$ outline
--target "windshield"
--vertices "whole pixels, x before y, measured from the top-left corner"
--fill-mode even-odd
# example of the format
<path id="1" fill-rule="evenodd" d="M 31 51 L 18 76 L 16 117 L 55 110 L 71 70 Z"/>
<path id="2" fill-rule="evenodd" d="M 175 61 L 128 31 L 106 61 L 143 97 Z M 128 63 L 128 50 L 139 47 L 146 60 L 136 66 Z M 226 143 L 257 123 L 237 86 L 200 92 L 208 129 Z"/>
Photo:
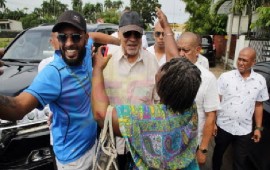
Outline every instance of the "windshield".
<path id="1" fill-rule="evenodd" d="M 45 58 L 49 57 L 53 55 L 54 51 L 49 42 L 51 30 L 47 30 L 43 29 L 45 30 L 29 30 L 27 31 L 18 38 L 8 49 L 5 54 L 3 59 L 6 60 L 11 60 L 9 59 L 16 60 L 21 60 L 40 61 Z"/>

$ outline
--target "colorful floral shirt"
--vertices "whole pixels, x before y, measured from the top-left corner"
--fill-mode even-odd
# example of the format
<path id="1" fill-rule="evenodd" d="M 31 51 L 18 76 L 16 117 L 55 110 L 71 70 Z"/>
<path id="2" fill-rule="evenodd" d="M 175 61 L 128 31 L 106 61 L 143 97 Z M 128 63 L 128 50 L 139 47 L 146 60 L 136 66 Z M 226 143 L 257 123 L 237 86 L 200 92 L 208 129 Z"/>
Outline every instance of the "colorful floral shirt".
<path id="1" fill-rule="evenodd" d="M 174 113 L 164 105 L 160 104 L 151 106 L 142 104 L 140 105 L 122 105 L 116 106 L 120 130 L 122 135 L 125 139 L 130 151 L 135 164 L 134 169 L 146 169 L 150 168 L 161 169 L 187 169 L 194 170 L 199 169 L 196 159 L 196 149 L 198 145 L 197 140 L 197 135 L 198 117 L 195 104 L 189 109 L 188 109 L 183 113 Z"/>

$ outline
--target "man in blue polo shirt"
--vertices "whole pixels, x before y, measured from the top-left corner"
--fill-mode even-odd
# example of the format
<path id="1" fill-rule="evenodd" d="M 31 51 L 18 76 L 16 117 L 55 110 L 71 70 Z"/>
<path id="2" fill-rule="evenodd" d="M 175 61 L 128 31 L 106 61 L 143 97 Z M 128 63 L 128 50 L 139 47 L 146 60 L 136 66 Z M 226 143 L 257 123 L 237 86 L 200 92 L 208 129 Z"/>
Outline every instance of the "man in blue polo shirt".
<path id="1" fill-rule="evenodd" d="M 63 169 L 90 169 L 92 165 L 92 157 L 95 151 L 95 145 L 97 125 L 93 118 L 91 106 L 91 87 L 92 71 L 91 48 L 93 41 L 88 36 L 86 32 L 86 23 L 84 18 L 78 13 L 74 11 L 66 11 L 59 17 L 57 22 L 53 27 L 52 32 L 58 32 L 58 38 L 60 49 L 54 53 L 54 60 L 38 74 L 30 86 L 24 91 L 16 97 L 9 97 L 0 95 L 0 119 L 17 120 L 23 118 L 28 112 L 35 108 L 42 109 L 46 104 L 50 104 L 50 108 L 54 114 L 53 115 L 52 131 L 54 144 L 53 148 L 57 159 L 57 164 L 58 170 Z"/>

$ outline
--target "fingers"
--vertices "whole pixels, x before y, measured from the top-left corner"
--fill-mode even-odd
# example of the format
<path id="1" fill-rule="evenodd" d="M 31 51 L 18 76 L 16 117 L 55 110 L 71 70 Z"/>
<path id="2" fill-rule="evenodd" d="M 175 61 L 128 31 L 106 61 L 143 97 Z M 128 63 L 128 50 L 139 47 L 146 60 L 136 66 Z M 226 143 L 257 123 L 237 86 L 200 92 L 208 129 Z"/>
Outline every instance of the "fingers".
<path id="1" fill-rule="evenodd" d="M 253 135 L 253 137 L 252 138 L 255 143 L 259 142 L 261 138 L 259 135 Z"/>

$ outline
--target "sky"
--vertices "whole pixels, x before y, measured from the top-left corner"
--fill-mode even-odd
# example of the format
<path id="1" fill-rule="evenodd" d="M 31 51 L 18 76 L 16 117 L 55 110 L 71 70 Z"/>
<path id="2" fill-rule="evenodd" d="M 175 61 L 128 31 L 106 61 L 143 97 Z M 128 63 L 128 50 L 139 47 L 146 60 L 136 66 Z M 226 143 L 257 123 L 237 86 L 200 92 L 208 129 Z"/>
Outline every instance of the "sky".
<path id="1" fill-rule="evenodd" d="M 162 6 L 162 8 L 161 8 L 168 18 L 168 21 L 171 23 L 175 22 L 176 23 L 181 23 L 181 24 L 187 21 L 189 17 L 189 14 L 185 12 L 185 3 L 180 0 L 159 0 L 159 2 Z M 19 9 L 28 8 L 28 12 L 32 12 L 36 7 L 40 7 L 43 1 L 41 0 L 6 0 L 6 7 L 10 9 L 11 10 L 15 10 Z M 94 4 L 98 2 L 104 3 L 105 0 L 83 0 L 83 3 L 88 3 L 86 2 L 94 3 Z M 63 3 L 69 5 L 69 9 L 71 9 L 71 0 L 59 0 Z M 128 6 L 130 6 L 130 0 L 122 0 L 124 3 L 123 7 Z"/>

